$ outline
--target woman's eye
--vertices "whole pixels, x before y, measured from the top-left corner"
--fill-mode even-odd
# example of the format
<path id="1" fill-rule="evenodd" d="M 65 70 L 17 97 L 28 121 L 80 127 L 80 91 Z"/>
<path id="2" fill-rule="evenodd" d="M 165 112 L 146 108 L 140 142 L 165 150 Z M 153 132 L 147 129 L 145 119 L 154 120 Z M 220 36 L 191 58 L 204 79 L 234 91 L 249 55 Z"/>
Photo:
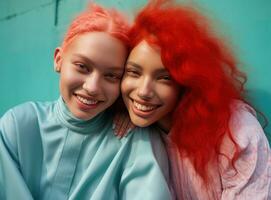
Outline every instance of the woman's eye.
<path id="1" fill-rule="evenodd" d="M 162 79 L 167 80 L 171 80 L 171 77 L 169 76 L 163 76 Z"/>
<path id="2" fill-rule="evenodd" d="M 105 78 L 108 80 L 113 81 L 117 81 L 121 79 L 121 75 L 116 74 L 112 73 L 107 73 L 109 74 L 105 74 Z"/>
<path id="3" fill-rule="evenodd" d="M 171 76 L 167 75 L 162 76 L 158 77 L 158 80 L 165 81 L 171 81 L 172 80 Z"/>
<path id="4" fill-rule="evenodd" d="M 75 65 L 79 70 L 88 72 L 89 70 L 87 66 L 85 64 L 81 63 L 75 63 Z"/>
<path id="5" fill-rule="evenodd" d="M 140 73 L 138 71 L 134 70 L 127 69 L 125 73 L 127 75 L 132 77 L 136 77 L 140 76 Z"/>

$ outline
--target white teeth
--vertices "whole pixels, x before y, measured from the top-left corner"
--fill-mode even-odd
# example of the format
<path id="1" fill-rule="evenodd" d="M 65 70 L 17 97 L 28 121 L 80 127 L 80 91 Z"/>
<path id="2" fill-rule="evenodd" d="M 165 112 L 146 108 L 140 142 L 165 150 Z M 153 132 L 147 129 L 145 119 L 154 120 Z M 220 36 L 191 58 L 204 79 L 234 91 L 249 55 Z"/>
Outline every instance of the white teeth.
<path id="1" fill-rule="evenodd" d="M 156 106 L 148 106 L 140 104 L 134 101 L 134 105 L 138 110 L 145 111 L 150 111 L 156 108 Z"/>
<path id="2" fill-rule="evenodd" d="M 77 95 L 78 100 L 85 104 L 89 105 L 93 105 L 98 103 L 98 101 L 96 100 L 89 100 Z"/>

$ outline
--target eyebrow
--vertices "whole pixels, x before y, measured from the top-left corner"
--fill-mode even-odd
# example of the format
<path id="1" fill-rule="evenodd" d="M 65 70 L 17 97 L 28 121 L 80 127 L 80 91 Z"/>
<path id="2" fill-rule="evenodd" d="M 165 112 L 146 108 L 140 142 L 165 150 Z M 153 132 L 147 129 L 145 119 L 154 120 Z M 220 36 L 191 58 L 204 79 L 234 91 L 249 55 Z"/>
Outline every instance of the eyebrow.
<path id="1" fill-rule="evenodd" d="M 127 61 L 126 65 L 130 65 L 137 68 L 142 69 L 142 66 L 132 61 Z"/>
<path id="2" fill-rule="evenodd" d="M 78 57 L 91 65 L 96 66 L 98 66 L 97 63 L 96 63 L 92 60 L 85 56 L 81 54 L 74 54 L 74 56 Z M 122 66 L 110 66 L 109 68 L 108 66 L 106 70 L 121 71 L 123 71 L 124 70 Z"/>
<path id="3" fill-rule="evenodd" d="M 93 64 L 91 65 L 95 65 L 95 62 L 94 62 L 90 59 L 80 54 L 75 54 L 73 55 L 87 62 L 88 63 Z"/>
<path id="4" fill-rule="evenodd" d="M 141 70 L 142 70 L 142 66 L 132 61 L 127 61 L 126 65 L 130 65 Z M 169 74 L 168 70 L 163 66 L 161 66 L 161 68 L 155 71 L 155 73 L 160 74 L 165 73 Z"/>

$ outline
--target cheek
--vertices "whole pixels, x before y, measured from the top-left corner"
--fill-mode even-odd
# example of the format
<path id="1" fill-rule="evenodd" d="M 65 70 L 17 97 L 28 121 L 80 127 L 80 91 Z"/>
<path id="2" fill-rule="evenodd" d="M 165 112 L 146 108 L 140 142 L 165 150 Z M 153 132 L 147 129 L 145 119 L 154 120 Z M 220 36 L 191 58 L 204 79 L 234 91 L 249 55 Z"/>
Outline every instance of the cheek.
<path id="1" fill-rule="evenodd" d="M 104 85 L 104 91 L 106 95 L 110 101 L 115 101 L 118 97 L 120 93 L 120 83 L 107 83 L 105 84 Z"/>
<path id="2" fill-rule="evenodd" d="M 179 91 L 177 88 L 173 87 L 169 87 L 162 89 L 161 87 L 160 92 L 161 90 L 160 95 L 161 99 L 163 99 L 164 103 L 166 103 L 168 107 L 173 108 L 175 107 L 178 101 Z"/>
<path id="3" fill-rule="evenodd" d="M 70 83 L 71 82 L 76 82 L 74 81 L 79 80 L 79 75 L 75 73 L 71 66 L 63 66 L 60 73 L 60 78 L 62 82 Z"/>
<path id="4" fill-rule="evenodd" d="M 133 90 L 136 84 L 134 83 L 136 83 L 133 79 L 127 78 L 123 78 L 121 85 L 121 91 L 123 96 L 127 95 L 127 94 Z"/>
<path id="5" fill-rule="evenodd" d="M 67 73 L 65 73 L 61 74 L 60 81 L 60 85 L 62 88 L 67 87 L 76 87 L 80 85 L 84 82 L 84 78 L 77 75 L 73 74 L 69 72 Z"/>

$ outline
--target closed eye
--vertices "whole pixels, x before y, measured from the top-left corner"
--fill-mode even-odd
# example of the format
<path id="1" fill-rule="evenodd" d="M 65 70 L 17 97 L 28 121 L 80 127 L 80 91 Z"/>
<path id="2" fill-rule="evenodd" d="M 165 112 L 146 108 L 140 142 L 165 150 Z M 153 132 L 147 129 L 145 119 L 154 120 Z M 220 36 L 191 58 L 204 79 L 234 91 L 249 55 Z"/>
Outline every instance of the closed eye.
<path id="1" fill-rule="evenodd" d="M 132 69 L 126 69 L 125 74 L 126 75 L 133 77 L 139 77 L 140 76 L 140 72 L 136 70 Z"/>
<path id="2" fill-rule="evenodd" d="M 84 72 L 89 72 L 89 69 L 85 64 L 81 63 L 75 63 L 75 65 L 79 71 Z"/>
<path id="3" fill-rule="evenodd" d="M 171 76 L 167 75 L 162 76 L 158 77 L 159 80 L 163 80 L 168 81 L 172 80 Z"/>
<path id="4" fill-rule="evenodd" d="M 120 81 L 122 75 L 121 74 L 111 73 L 107 73 L 104 75 L 107 80 L 115 82 L 118 81 Z"/>

